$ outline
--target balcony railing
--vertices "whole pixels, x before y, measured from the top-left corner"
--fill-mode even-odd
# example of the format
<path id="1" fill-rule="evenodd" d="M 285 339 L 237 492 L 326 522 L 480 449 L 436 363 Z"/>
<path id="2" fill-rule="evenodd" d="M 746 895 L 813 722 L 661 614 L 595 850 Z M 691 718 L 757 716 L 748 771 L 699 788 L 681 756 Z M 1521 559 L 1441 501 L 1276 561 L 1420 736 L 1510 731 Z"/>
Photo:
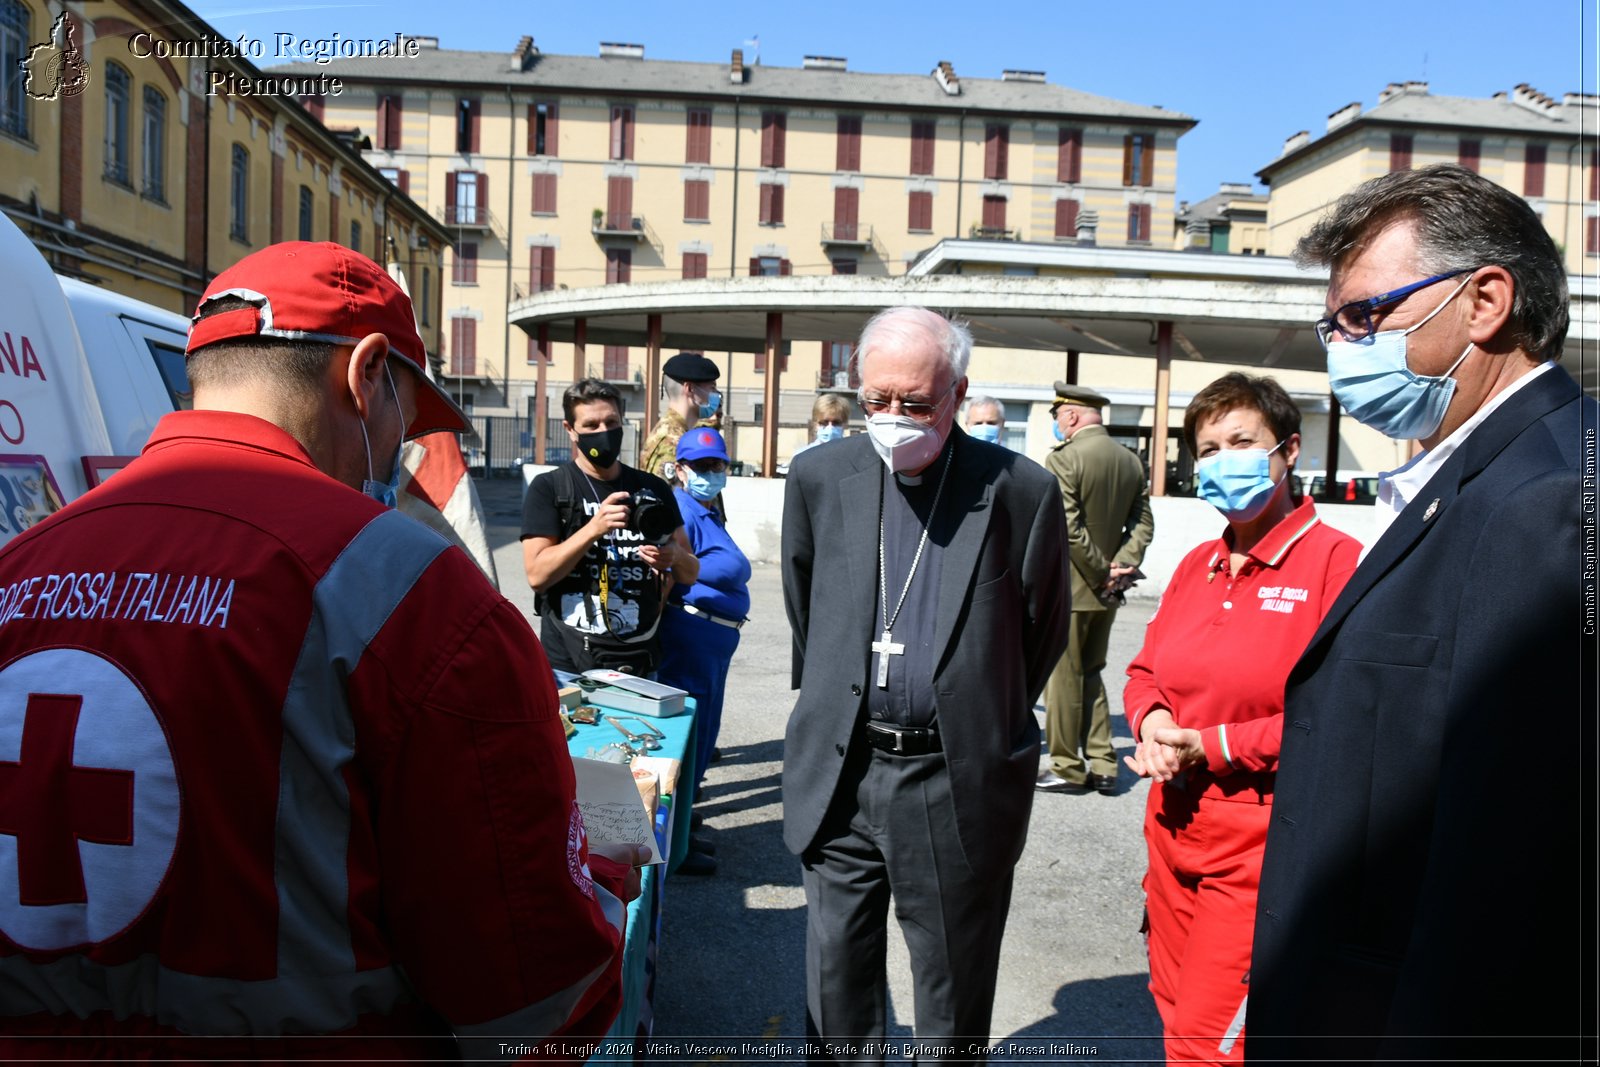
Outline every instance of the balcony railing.
<path id="1" fill-rule="evenodd" d="M 586 375 L 591 378 L 595 378 L 610 382 L 638 385 L 643 385 L 643 372 L 629 364 L 608 364 L 591 362 L 586 365 Z"/>
<path id="2" fill-rule="evenodd" d="M 841 369 L 821 371 L 817 373 L 817 391 L 853 391 L 858 387 L 858 383 L 853 381 L 851 373 L 847 370 Z"/>
<path id="3" fill-rule="evenodd" d="M 446 204 L 439 211 L 440 216 L 446 225 L 458 228 L 488 231 L 498 231 L 499 227 L 495 218 L 486 206 L 470 204 Z"/>
<path id="4" fill-rule="evenodd" d="M 872 246 L 874 239 L 872 226 L 854 222 L 822 222 L 821 227 L 821 244 L 860 247 Z"/>
<path id="5" fill-rule="evenodd" d="M 1020 231 L 1006 228 L 975 225 L 970 229 L 970 236 L 975 239 L 983 239 L 1005 241 L 1021 241 Z"/>
<path id="6" fill-rule="evenodd" d="M 592 218 L 592 234 L 597 237 L 624 238 L 639 241 L 650 241 L 648 224 L 642 216 L 604 213 L 599 213 Z"/>

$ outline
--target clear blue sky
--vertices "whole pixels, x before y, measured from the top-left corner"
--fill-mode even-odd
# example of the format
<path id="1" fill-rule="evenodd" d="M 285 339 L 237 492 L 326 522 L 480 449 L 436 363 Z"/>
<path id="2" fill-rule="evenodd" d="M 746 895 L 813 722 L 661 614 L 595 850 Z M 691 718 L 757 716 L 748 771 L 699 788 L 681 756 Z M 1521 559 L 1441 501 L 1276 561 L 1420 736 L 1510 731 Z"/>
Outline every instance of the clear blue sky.
<path id="1" fill-rule="evenodd" d="M 698 4 L 599 0 L 546 3 L 448 3 L 414 0 L 351 4 L 273 3 L 260 0 L 191 0 L 192 8 L 230 39 L 242 33 L 267 42 L 269 54 L 257 63 L 270 67 L 272 35 L 379 37 L 401 32 L 439 36 L 442 48 L 509 52 L 524 33 L 544 52 L 594 55 L 601 40 L 644 44 L 647 58 L 720 63 L 757 36 L 763 63 L 797 67 L 805 54 L 844 56 L 855 71 L 925 73 L 947 59 L 961 76 L 992 78 L 1009 68 L 1046 71 L 1048 81 L 1125 101 L 1162 106 L 1200 120 L 1179 143 L 1178 197 L 1193 201 L 1214 193 L 1221 181 L 1251 181 L 1295 130 L 1323 131 L 1326 115 L 1355 100 L 1370 108 L 1389 81 L 1427 80 L 1435 94 L 1485 97 L 1524 81 L 1550 95 L 1596 90 L 1595 49 L 1600 0 L 1463 0 L 1427 4 L 1398 0 L 1372 5 L 1251 0 L 1217 4 L 1156 0 L 1121 4 L 1034 0 L 926 0 L 921 3 L 825 0 L 771 5 L 704 0 Z"/>

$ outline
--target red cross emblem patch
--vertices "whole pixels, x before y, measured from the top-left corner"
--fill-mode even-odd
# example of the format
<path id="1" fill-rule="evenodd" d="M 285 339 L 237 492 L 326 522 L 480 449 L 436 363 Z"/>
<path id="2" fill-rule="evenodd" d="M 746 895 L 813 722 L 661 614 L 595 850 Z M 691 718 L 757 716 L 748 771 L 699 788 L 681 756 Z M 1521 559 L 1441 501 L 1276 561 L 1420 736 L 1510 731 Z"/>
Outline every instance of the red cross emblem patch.
<path id="1" fill-rule="evenodd" d="M 83 649 L 57 648 L 28 653 L 0 669 L 0 932 L 27 949 L 52 950 L 105 941 L 128 927 L 149 905 L 170 867 L 179 825 L 179 789 L 166 733 L 140 686 L 112 661 Z"/>

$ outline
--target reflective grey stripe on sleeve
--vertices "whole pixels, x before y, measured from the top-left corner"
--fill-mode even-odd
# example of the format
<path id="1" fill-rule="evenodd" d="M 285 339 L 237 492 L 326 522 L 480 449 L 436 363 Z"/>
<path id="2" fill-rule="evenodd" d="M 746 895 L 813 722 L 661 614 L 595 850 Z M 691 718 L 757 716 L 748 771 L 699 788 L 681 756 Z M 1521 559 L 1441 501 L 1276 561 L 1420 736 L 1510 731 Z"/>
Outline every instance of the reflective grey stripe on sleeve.
<path id="1" fill-rule="evenodd" d="M 1222 1040 L 1218 1047 L 1218 1051 L 1224 1054 L 1230 1053 L 1233 1049 L 1237 1039 L 1244 1027 L 1248 997 L 1242 998 L 1239 1007 Z"/>
<path id="2" fill-rule="evenodd" d="M 360 1014 L 391 1014 L 395 1007 L 411 999 L 405 982 L 394 967 L 355 973 L 248 981 L 191 975 L 161 967 L 152 954 L 118 966 L 97 965 L 80 956 L 68 956 L 46 963 L 34 963 L 20 956 L 0 958 L 0 1015 L 20 1016 L 41 1012 L 83 1018 L 102 1010 L 120 1019 L 138 1013 L 189 1033 L 215 1035 L 326 1033 L 348 1028 Z"/>
<path id="3" fill-rule="evenodd" d="M 278 976 L 347 975 L 356 970 L 348 919 L 347 854 L 350 830 L 350 800 L 342 772 L 354 757 L 355 730 L 346 695 L 347 681 L 375 636 L 424 571 L 448 546 L 442 538 L 411 518 L 391 509 L 377 516 L 349 542 L 313 591 L 313 614 L 285 697 L 276 833 L 275 884 L 279 906 Z M 354 1024 L 353 1014 L 329 1029 Z"/>

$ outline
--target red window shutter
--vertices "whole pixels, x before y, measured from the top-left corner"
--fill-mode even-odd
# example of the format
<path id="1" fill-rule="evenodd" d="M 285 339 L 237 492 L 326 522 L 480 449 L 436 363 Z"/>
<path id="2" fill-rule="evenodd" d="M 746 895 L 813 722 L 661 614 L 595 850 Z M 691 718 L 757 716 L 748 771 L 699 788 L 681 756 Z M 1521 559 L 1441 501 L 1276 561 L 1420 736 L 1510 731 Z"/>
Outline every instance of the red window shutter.
<path id="1" fill-rule="evenodd" d="M 398 171 L 397 178 L 397 187 L 402 194 L 409 195 L 409 171 L 403 169 Z"/>
<path id="2" fill-rule="evenodd" d="M 914 175 L 928 175 L 933 173 L 934 165 L 935 123 L 928 121 L 914 121 L 911 125 L 912 133 L 910 173 Z"/>
<path id="3" fill-rule="evenodd" d="M 543 285 L 542 273 L 543 267 L 542 247 L 530 247 L 529 280 L 528 292 L 535 293 L 542 291 Z"/>
<path id="4" fill-rule="evenodd" d="M 687 279 L 702 279 L 707 277 L 707 253 L 683 253 L 682 278 Z"/>
<path id="5" fill-rule="evenodd" d="M 759 257 L 752 257 L 749 261 L 749 272 L 750 276 L 760 276 L 761 272 L 760 261 Z"/>
<path id="6" fill-rule="evenodd" d="M 1061 199 L 1056 201 L 1055 220 L 1055 237 L 1060 238 L 1066 238 L 1071 239 L 1076 237 L 1078 202 L 1074 200 Z"/>
<path id="7" fill-rule="evenodd" d="M 632 108 L 626 108 L 624 122 L 624 159 L 631 160 L 635 158 L 635 129 L 634 112 Z"/>
<path id="8" fill-rule="evenodd" d="M 1156 148 L 1154 134 L 1144 134 L 1143 139 L 1143 151 L 1141 155 L 1141 172 L 1139 184 L 1146 187 L 1154 186 Z"/>
<path id="9" fill-rule="evenodd" d="M 779 266 L 779 272 L 780 276 L 790 276 L 792 272 L 792 265 L 790 260 L 781 258 Z"/>
<path id="10" fill-rule="evenodd" d="M 1480 171 L 1481 161 L 1481 141 L 1474 139 L 1462 139 L 1459 144 L 1459 162 L 1462 167 L 1476 173 Z"/>
<path id="11" fill-rule="evenodd" d="M 709 220 L 709 182 L 701 180 L 689 180 L 684 183 L 684 216 L 685 220 L 700 221 Z"/>
<path id="12" fill-rule="evenodd" d="M 998 196 L 984 196 L 983 201 L 983 226 L 987 229 L 1002 231 L 1006 229 L 1006 213 L 1007 203 L 1006 198 Z"/>
<path id="13" fill-rule="evenodd" d="M 545 149 L 544 154 L 549 157 L 555 157 L 559 155 L 558 124 L 559 119 L 558 104 L 550 100 L 546 105 Z"/>
<path id="14" fill-rule="evenodd" d="M 1151 213 L 1151 206 L 1147 204 L 1129 205 L 1128 226 L 1128 241 L 1150 241 Z"/>
<path id="15" fill-rule="evenodd" d="M 1124 136 L 1124 154 L 1122 184 L 1127 187 L 1135 184 L 1134 165 L 1134 140 L 1136 135 L 1130 134 Z"/>
<path id="16" fill-rule="evenodd" d="M 474 99 L 469 102 L 470 138 L 470 150 L 472 154 L 478 154 L 481 150 L 481 101 Z"/>
<path id="17" fill-rule="evenodd" d="M 781 168 L 785 166 L 785 149 L 786 115 L 780 112 L 764 112 L 762 118 L 762 141 L 761 166 L 771 168 Z"/>
<path id="18" fill-rule="evenodd" d="M 1589 173 L 1588 200 L 1600 200 L 1600 149 L 1595 149 L 1590 152 L 1589 163 Z"/>
<path id="19" fill-rule="evenodd" d="M 1078 183 L 1081 179 L 1082 130 L 1074 128 L 1060 128 L 1059 135 L 1057 181 L 1061 183 Z"/>
<path id="20" fill-rule="evenodd" d="M 1391 134 L 1390 143 L 1390 173 L 1412 169 L 1413 138 L 1411 134 Z"/>
<path id="21" fill-rule="evenodd" d="M 691 109 L 687 112 L 686 163 L 710 163 L 710 148 L 711 112 L 707 109 Z"/>
<path id="22" fill-rule="evenodd" d="M 476 172 L 476 199 L 475 204 L 476 220 L 480 225 L 486 222 L 489 208 L 488 179 L 487 174 L 483 172 Z"/>
<path id="23" fill-rule="evenodd" d="M 532 209 L 533 214 L 557 214 L 557 176 L 553 174 L 534 174 L 533 178 Z"/>
<path id="24" fill-rule="evenodd" d="M 910 192 L 908 199 L 908 229 L 915 231 L 932 231 L 932 215 L 933 193 L 926 191 Z"/>
<path id="25" fill-rule="evenodd" d="M 457 178 L 455 172 L 446 172 L 446 189 L 445 200 L 447 221 L 454 221 L 457 191 Z"/>
<path id="26" fill-rule="evenodd" d="M 773 185 L 772 202 L 772 216 L 771 221 L 775 224 L 782 224 L 784 219 L 785 187 L 781 185 Z"/>
<path id="27" fill-rule="evenodd" d="M 553 290 L 555 286 L 556 249 L 552 247 L 543 247 L 542 284 L 542 290 Z"/>
<path id="28" fill-rule="evenodd" d="M 1152 241 L 1152 206 L 1148 204 L 1139 205 L 1142 240 Z"/>
<path id="29" fill-rule="evenodd" d="M 984 178 L 994 180 L 1005 180 L 1008 176 L 1008 152 L 1009 128 L 1006 124 L 993 123 L 986 125 L 985 148 L 985 165 Z"/>
<path id="30" fill-rule="evenodd" d="M 1525 149 L 1525 188 L 1524 195 L 1528 197 L 1543 197 L 1545 193 L 1545 178 L 1546 146 L 1530 144 Z"/>
<path id="31" fill-rule="evenodd" d="M 469 376 L 476 375 L 476 320 L 472 318 L 462 317 L 453 320 L 456 352 L 456 363 L 458 374 Z"/>
<path id="32" fill-rule="evenodd" d="M 611 116 L 610 147 L 610 158 L 616 160 L 631 159 L 631 109 L 620 106 L 613 106 Z"/>
<path id="33" fill-rule="evenodd" d="M 384 95 L 379 97 L 378 103 L 377 122 L 379 143 L 378 148 L 386 150 L 401 148 L 401 98 L 396 95 Z"/>
<path id="34" fill-rule="evenodd" d="M 1586 236 L 1585 253 L 1590 254 L 1600 254 L 1600 216 L 1589 216 L 1586 221 Z"/>
<path id="35" fill-rule="evenodd" d="M 837 121 L 836 170 L 850 172 L 860 171 L 860 146 L 862 123 L 861 117 L 851 116 L 840 116 Z"/>
<path id="36" fill-rule="evenodd" d="M 632 179 L 625 177 L 610 177 L 608 181 L 607 229 L 626 230 L 632 228 Z"/>
<path id="37" fill-rule="evenodd" d="M 478 246 L 476 242 L 468 242 L 464 241 L 459 244 L 454 257 L 454 281 L 463 284 L 475 284 L 477 280 L 477 260 Z"/>
<path id="38" fill-rule="evenodd" d="M 526 115 L 526 123 L 527 127 L 526 140 L 526 153 L 531 156 L 539 154 L 537 150 L 537 129 L 539 118 L 538 103 L 528 104 Z"/>
<path id="39" fill-rule="evenodd" d="M 764 183 L 759 186 L 758 222 L 763 223 L 770 223 L 772 219 L 772 192 L 775 186 L 769 183 Z"/>
<path id="40" fill-rule="evenodd" d="M 834 237 L 840 240 L 856 240 L 858 231 L 859 190 L 852 188 L 837 188 L 835 192 L 834 215 Z"/>

